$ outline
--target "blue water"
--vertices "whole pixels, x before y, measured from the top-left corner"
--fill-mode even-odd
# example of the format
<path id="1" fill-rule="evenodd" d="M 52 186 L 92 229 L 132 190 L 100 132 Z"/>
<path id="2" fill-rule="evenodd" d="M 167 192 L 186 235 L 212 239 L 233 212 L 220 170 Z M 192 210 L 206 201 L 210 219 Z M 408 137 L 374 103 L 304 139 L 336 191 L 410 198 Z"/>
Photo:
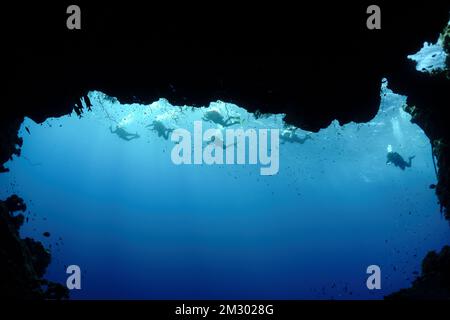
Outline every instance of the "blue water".
<path id="1" fill-rule="evenodd" d="M 280 145 L 280 166 L 278 174 L 271 176 L 260 175 L 260 165 L 175 165 L 170 158 L 174 142 L 164 139 L 145 126 L 158 119 L 170 128 L 192 129 L 193 123 L 211 109 L 241 117 L 241 122 L 231 128 L 277 128 L 284 131 L 283 115 L 272 115 L 257 119 L 243 108 L 218 101 L 202 108 L 178 107 L 162 99 L 150 105 L 123 105 L 99 92 L 91 92 L 92 111 L 85 110 L 80 119 L 76 114 L 47 120 L 41 125 L 26 118 L 19 132 L 24 141 L 21 155 L 6 164 L 11 171 L 0 175 L 1 198 L 17 193 L 26 200 L 28 220 L 20 234 L 41 240 L 52 251 L 53 259 L 46 276 L 53 281 L 67 282 L 66 266 L 76 264 L 82 269 L 82 289 L 71 291 L 71 297 L 77 299 L 194 299 L 243 299 L 381 299 L 385 295 L 411 284 L 427 251 L 439 249 L 450 240 L 448 223 L 442 218 L 434 191 L 428 186 L 436 181 L 428 139 L 420 128 L 410 122 L 410 116 L 402 110 L 406 98 L 391 92 L 384 83 L 381 91 L 382 101 L 378 114 L 370 123 L 340 125 L 336 122 L 317 133 L 296 130 L 300 136 L 311 135 L 305 143 L 285 143 Z M 388 145 L 406 158 L 415 154 L 412 167 L 403 171 L 385 162 Z M 366 268 L 373 264 L 380 265 L 382 274 L 381 290 L 368 290 Z M 125 141 L 110 132 L 109 127 L 117 125 L 140 135 L 139 139 Z M 203 122 L 205 128 L 224 129 L 213 123 Z M 45 230 L 52 234 L 48 239 L 41 235 Z"/>

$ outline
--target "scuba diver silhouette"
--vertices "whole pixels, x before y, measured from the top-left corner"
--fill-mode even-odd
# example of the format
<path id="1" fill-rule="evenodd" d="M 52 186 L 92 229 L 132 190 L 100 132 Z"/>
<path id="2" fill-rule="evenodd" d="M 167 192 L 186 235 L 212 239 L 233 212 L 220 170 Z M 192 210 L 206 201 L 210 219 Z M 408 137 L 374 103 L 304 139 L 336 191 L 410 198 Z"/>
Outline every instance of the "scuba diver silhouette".
<path id="1" fill-rule="evenodd" d="M 158 120 L 154 120 L 152 124 L 145 126 L 148 128 L 152 128 L 152 130 L 157 132 L 158 133 L 158 137 L 162 137 L 166 140 L 168 140 L 169 136 L 170 133 L 174 131 L 174 129 L 166 128 L 164 124 L 160 121 Z"/>
<path id="2" fill-rule="evenodd" d="M 112 127 L 111 125 L 109 128 L 111 133 L 115 134 L 122 139 L 126 141 L 130 141 L 134 139 L 136 139 L 140 137 L 137 133 L 135 134 L 130 133 L 128 132 L 124 129 L 122 127 L 116 126 L 116 128 L 113 132 Z"/>
<path id="3" fill-rule="evenodd" d="M 408 162 L 404 160 L 402 156 L 399 153 L 390 151 L 390 152 L 387 153 L 387 159 L 386 164 L 392 163 L 393 164 L 397 167 L 398 167 L 402 170 L 405 170 L 406 167 L 411 167 L 412 165 L 412 159 L 416 158 L 414 157 L 416 156 L 412 156 L 408 158 Z"/>
<path id="4" fill-rule="evenodd" d="M 228 127 L 236 124 L 240 124 L 240 117 L 236 116 L 230 116 L 226 119 L 225 120 L 222 114 L 221 114 L 216 110 L 211 110 L 206 112 L 202 118 L 202 120 L 206 121 L 207 122 L 212 122 L 216 124 L 218 124 L 224 127 Z M 238 121 L 235 120 L 237 119 Z"/>
<path id="5" fill-rule="evenodd" d="M 295 132 L 298 128 L 293 128 L 295 129 L 290 128 L 292 129 L 287 129 L 283 131 L 280 135 L 280 139 L 282 140 L 282 143 L 288 142 L 291 143 L 297 143 L 302 144 L 311 139 L 310 135 L 306 135 L 302 138 L 298 136 Z"/>

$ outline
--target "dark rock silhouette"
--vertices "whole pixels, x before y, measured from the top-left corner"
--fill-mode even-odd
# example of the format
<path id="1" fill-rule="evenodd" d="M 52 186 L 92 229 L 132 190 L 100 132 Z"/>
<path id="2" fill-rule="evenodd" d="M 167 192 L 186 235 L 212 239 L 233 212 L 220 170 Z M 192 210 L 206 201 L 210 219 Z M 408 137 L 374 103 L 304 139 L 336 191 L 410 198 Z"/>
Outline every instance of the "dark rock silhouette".
<path id="1" fill-rule="evenodd" d="M 29 238 L 21 239 L 18 232 L 24 220 L 23 214 L 13 215 L 17 211 L 26 211 L 26 206 L 22 199 L 14 195 L 4 201 L 0 201 L 0 298 L 28 299 L 59 299 L 68 298 L 68 292 L 67 288 L 59 284 L 48 281 L 42 278 L 51 260 L 51 256 L 40 242 L 34 240 Z"/>
<path id="2" fill-rule="evenodd" d="M 433 299 L 446 300 L 450 299 L 450 246 L 444 246 L 439 253 L 432 251 L 427 254 L 422 263 L 422 270 L 421 275 L 416 278 L 413 283 L 411 288 L 401 290 L 386 297 L 386 299 Z"/>

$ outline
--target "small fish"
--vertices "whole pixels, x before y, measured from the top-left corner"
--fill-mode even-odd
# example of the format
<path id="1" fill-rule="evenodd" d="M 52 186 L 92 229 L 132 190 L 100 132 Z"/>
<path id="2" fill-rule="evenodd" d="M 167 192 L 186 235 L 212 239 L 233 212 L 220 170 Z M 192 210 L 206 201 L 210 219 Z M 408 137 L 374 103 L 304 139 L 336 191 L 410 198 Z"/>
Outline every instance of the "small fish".
<path id="1" fill-rule="evenodd" d="M 30 131 L 28 127 L 25 127 L 25 128 L 29 135 L 30 134 L 31 135 Z"/>

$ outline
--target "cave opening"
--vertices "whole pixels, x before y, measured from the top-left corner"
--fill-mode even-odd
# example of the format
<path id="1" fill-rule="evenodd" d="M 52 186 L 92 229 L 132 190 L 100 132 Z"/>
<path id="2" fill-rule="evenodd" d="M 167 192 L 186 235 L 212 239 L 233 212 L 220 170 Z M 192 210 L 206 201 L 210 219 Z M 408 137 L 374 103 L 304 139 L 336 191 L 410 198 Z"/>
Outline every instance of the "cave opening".
<path id="1" fill-rule="evenodd" d="M 438 249 L 448 242 L 448 225 L 440 214 L 436 196 L 430 186 L 436 182 L 429 139 L 404 110 L 407 98 L 390 91 L 385 79 L 381 86 L 381 104 L 377 114 L 370 122 L 341 125 L 336 122 L 314 134 L 284 123 L 284 114 L 253 114 L 236 105 L 219 101 L 204 107 L 174 106 L 163 98 L 149 105 L 124 104 L 98 91 L 89 92 L 90 108 L 85 105 L 80 118 L 76 113 L 36 124 L 26 117 L 18 135 L 23 138 L 22 154 L 5 164 L 11 171 L 0 175 L 3 198 L 13 193 L 20 194 L 28 205 L 27 222 L 21 230 L 22 235 L 40 239 L 52 253 L 53 258 L 46 275 L 48 279 L 65 283 L 67 265 L 78 265 L 82 272 L 82 290 L 71 291 L 72 298 L 162 299 L 211 298 L 237 299 L 244 298 L 327 299 L 380 298 L 410 284 L 420 269 L 421 258 L 430 250 Z M 262 177 L 257 166 L 245 164 L 238 166 L 220 165 L 178 166 L 170 159 L 175 144 L 170 137 L 173 130 L 191 127 L 195 121 L 203 121 L 204 128 L 222 132 L 228 127 L 244 129 L 279 129 L 279 173 Z M 382 270 L 382 290 L 368 290 L 366 286 L 366 267 L 376 264 Z M 414 156 L 410 167 L 400 168 L 386 162 L 387 151 L 394 151 L 406 158 Z M 209 112 L 216 113 L 216 121 L 207 121 Z"/>

